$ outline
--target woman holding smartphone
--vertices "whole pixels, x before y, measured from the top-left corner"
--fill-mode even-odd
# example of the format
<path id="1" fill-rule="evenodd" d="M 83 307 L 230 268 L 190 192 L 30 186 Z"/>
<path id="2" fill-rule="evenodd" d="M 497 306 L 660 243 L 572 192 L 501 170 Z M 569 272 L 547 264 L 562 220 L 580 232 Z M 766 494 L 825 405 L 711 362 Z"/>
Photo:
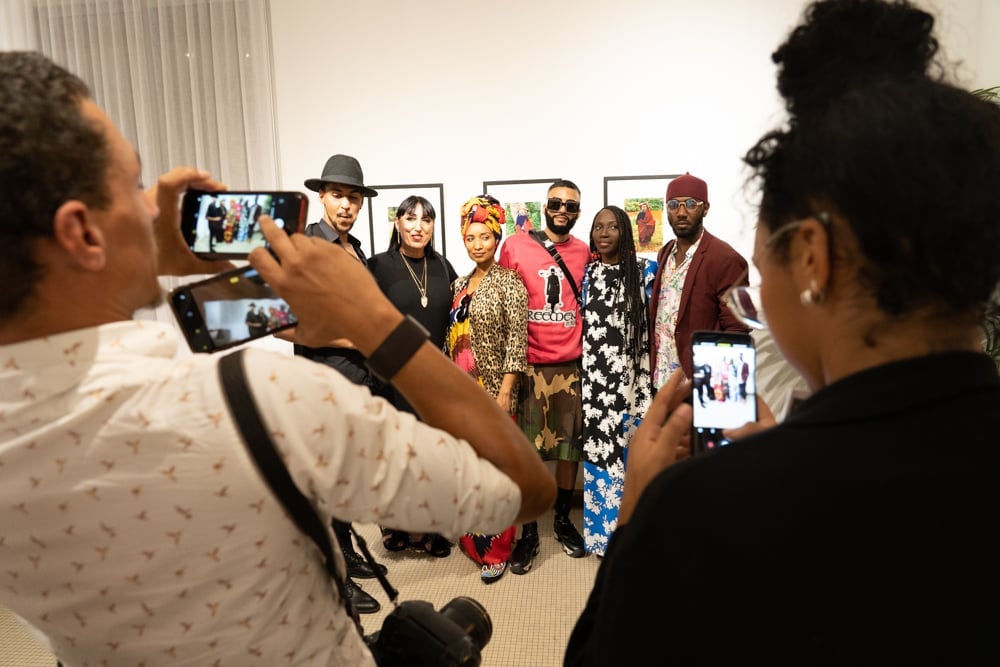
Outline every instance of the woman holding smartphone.
<path id="1" fill-rule="evenodd" d="M 938 59 L 933 15 L 906 0 L 823 0 L 809 4 L 801 21 L 772 55 L 788 115 L 743 156 L 759 194 L 753 262 L 760 276 L 759 293 L 738 285 L 729 306 L 748 325 L 769 327 L 775 343 L 813 391 L 784 421 L 759 428 L 725 447 L 683 460 L 691 427 L 690 389 L 678 372 L 658 391 L 632 441 L 618 528 L 568 646 L 564 665 L 644 664 L 652 654 L 663 664 L 876 665 L 998 665 L 995 604 L 1000 594 L 994 530 L 1000 518 L 1000 379 L 995 361 L 983 351 L 985 315 L 1000 281 L 1000 108 L 945 79 L 947 59 Z M 656 613 L 635 613 L 636 600 L 656 600 Z"/>
<path id="2" fill-rule="evenodd" d="M 422 196 L 409 196 L 402 201 L 397 208 L 388 250 L 375 255 L 368 260 L 368 268 L 387 297 L 405 315 L 411 315 L 426 328 L 434 345 L 443 350 L 448 329 L 451 300 L 451 283 L 458 275 L 448 260 L 435 250 L 432 243 L 436 213 L 431 203 Z M 438 534 L 411 535 L 404 531 L 383 527 L 383 544 L 388 551 L 402 551 L 412 546 L 425 551 L 435 557 L 447 557 L 451 551 L 451 544 Z M 408 401 L 391 385 L 385 385 L 378 391 L 398 409 L 415 412 Z"/>

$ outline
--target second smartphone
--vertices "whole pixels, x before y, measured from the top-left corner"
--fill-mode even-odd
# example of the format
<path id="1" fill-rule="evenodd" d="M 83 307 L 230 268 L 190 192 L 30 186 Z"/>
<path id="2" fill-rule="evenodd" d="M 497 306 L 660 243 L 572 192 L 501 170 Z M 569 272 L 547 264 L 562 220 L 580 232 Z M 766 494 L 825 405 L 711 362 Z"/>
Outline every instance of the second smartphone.
<path id="1" fill-rule="evenodd" d="M 191 350 L 195 352 L 213 352 L 233 347 L 293 326 L 297 322 L 287 303 L 274 292 L 254 268 L 248 266 L 219 274 L 207 279 L 175 288 L 169 293 L 168 300 L 177 321 Z"/>
<path id="2" fill-rule="evenodd" d="M 730 444 L 722 434 L 723 429 L 738 427 L 757 420 L 756 385 L 756 352 L 752 337 L 748 333 L 713 331 L 696 331 L 691 335 L 693 366 L 692 389 L 693 425 L 691 441 L 691 453 L 696 454 Z"/>
<path id="3" fill-rule="evenodd" d="M 212 259 L 245 259 L 253 248 L 267 245 L 258 225 L 260 215 L 268 215 L 289 234 L 301 232 L 305 226 L 308 206 L 308 199 L 304 193 L 292 191 L 236 191 L 214 192 L 190 190 L 183 197 L 181 212 L 181 229 L 188 246 L 197 256 Z"/>

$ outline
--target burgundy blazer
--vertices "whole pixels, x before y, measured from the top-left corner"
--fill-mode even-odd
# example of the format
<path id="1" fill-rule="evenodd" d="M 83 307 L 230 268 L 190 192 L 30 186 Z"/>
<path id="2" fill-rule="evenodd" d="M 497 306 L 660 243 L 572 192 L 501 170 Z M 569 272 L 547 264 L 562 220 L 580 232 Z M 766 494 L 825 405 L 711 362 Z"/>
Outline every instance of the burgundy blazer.
<path id="1" fill-rule="evenodd" d="M 692 332 L 698 330 L 712 330 L 749 332 L 749 328 L 736 318 L 721 301 L 725 291 L 734 284 L 748 284 L 748 262 L 727 243 L 704 230 L 698 247 L 693 257 L 683 286 L 675 334 L 675 339 L 682 368 L 688 377 L 692 377 L 692 356 L 690 341 Z M 656 310 L 659 302 L 662 274 L 676 241 L 672 239 L 660 249 L 657 258 L 657 271 L 654 279 L 649 307 L 651 369 L 655 369 L 658 349 L 658 343 L 655 333 Z"/>

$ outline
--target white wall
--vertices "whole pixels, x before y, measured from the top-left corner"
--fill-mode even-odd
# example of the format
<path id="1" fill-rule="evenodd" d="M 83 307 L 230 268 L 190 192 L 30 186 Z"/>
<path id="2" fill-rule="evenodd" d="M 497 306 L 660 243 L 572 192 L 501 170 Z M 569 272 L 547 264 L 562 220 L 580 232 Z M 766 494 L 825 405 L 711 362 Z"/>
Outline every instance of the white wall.
<path id="1" fill-rule="evenodd" d="M 707 180 L 712 207 L 705 225 L 749 257 L 752 245 L 752 194 L 745 192 L 741 155 L 782 116 L 769 55 L 799 18 L 805 0 L 619 0 L 615 2 L 552 0 L 509 0 L 487 3 L 474 0 L 369 0 L 353 3 L 314 0 L 283 0 L 271 4 L 274 49 L 281 187 L 303 189 L 302 180 L 319 175 L 326 158 L 337 152 L 358 156 L 370 184 L 444 183 L 448 256 L 461 273 L 471 268 L 456 227 L 458 206 L 467 198 L 481 193 L 483 180 L 569 178 L 581 185 L 584 211 L 574 232 L 586 239 L 592 217 L 603 204 L 603 176 L 691 172 Z M 927 0 L 922 4 L 940 16 L 939 30 L 946 53 L 965 62 L 960 74 L 970 88 L 1000 84 L 1000 0 Z M 319 217 L 318 199 L 310 198 L 311 220 Z M 364 210 L 358 224 L 368 225 Z"/>

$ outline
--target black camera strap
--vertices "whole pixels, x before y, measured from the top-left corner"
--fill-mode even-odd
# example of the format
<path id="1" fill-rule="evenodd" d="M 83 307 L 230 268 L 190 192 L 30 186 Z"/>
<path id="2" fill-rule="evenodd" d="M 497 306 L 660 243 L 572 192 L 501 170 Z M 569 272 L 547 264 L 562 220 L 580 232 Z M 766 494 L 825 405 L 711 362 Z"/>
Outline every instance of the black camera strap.
<path id="1" fill-rule="evenodd" d="M 265 428 L 245 376 L 242 360 L 245 347 L 232 353 L 222 356 L 219 361 L 219 375 L 229 410 L 240 430 L 249 451 L 259 471 L 301 531 L 310 537 L 323 554 L 326 570 L 336 586 L 341 599 L 349 615 L 357 625 L 359 632 L 364 636 L 359 615 L 348 597 L 342 576 L 337 572 L 329 533 L 312 506 L 293 481 Z M 374 562 L 366 543 L 354 530 L 352 525 L 351 530 L 362 552 L 389 596 L 391 602 L 395 603 L 398 593 L 389 583 Z"/>

